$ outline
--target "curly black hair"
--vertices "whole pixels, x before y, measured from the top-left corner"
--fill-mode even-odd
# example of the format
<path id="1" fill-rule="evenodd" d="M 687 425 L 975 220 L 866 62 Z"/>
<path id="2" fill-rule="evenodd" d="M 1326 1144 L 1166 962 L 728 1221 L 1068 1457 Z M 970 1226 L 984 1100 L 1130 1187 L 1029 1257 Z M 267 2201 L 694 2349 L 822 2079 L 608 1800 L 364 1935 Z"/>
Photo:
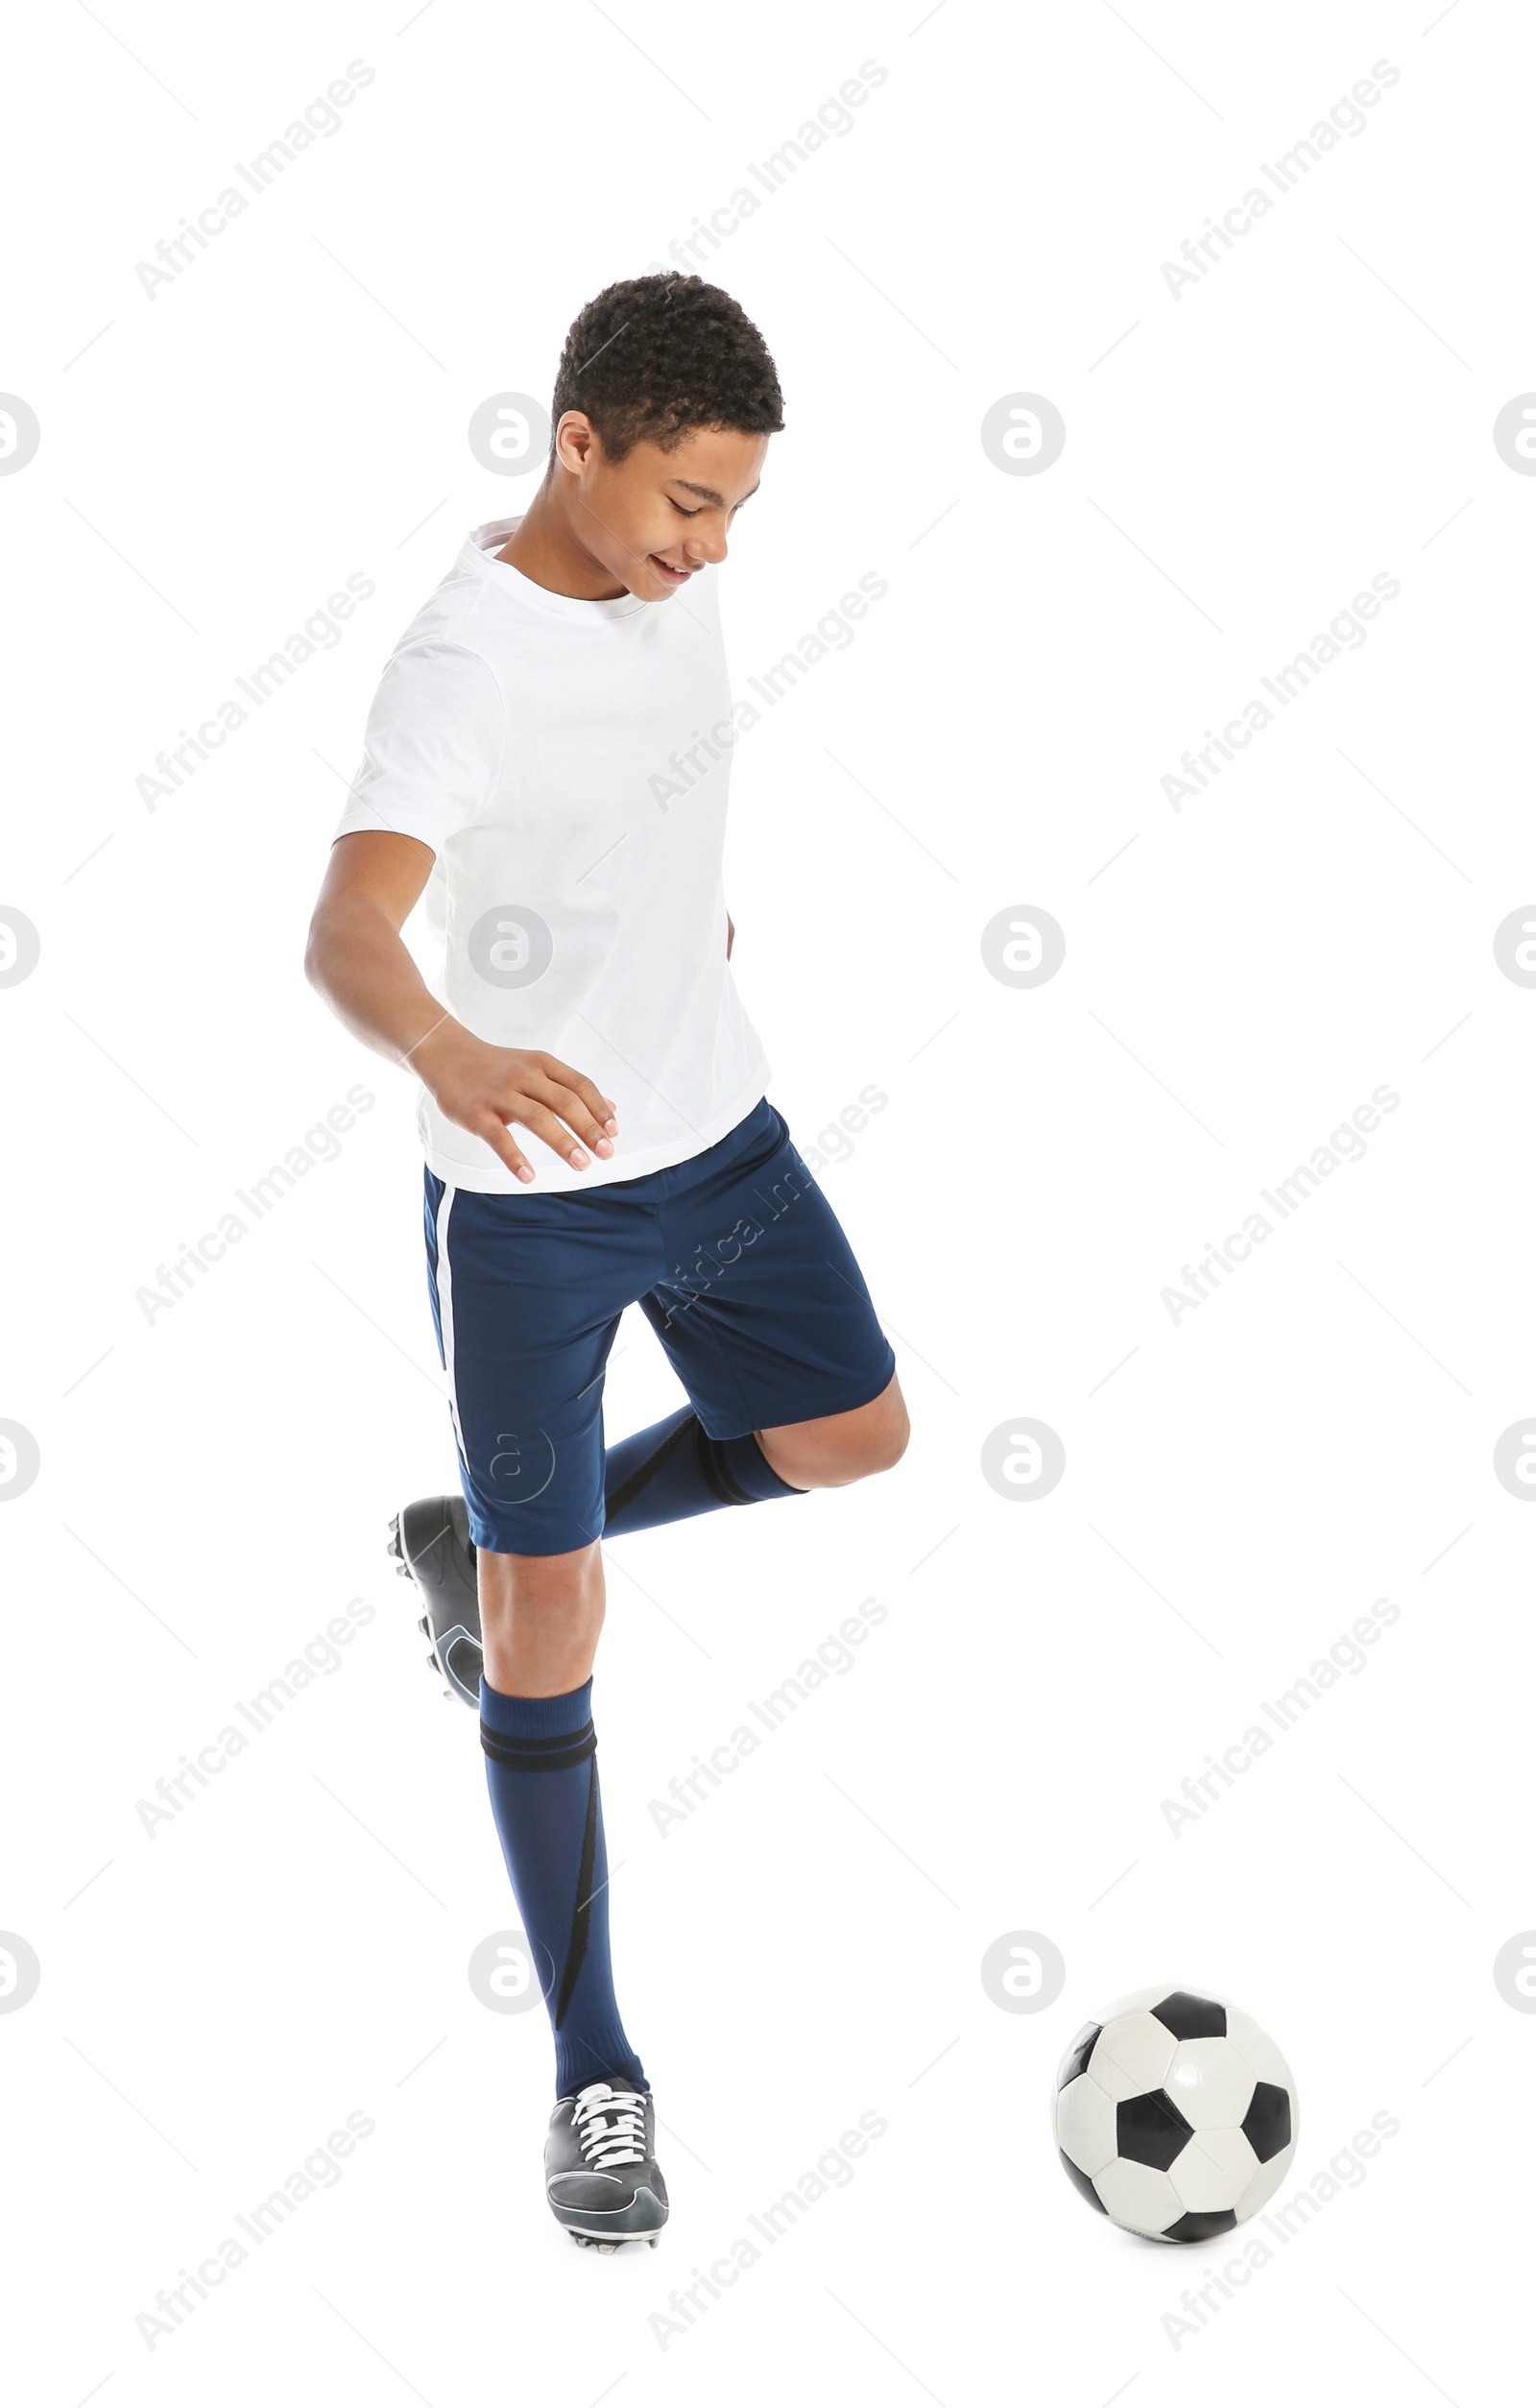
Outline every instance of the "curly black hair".
<path id="1" fill-rule="evenodd" d="M 579 409 L 588 418 L 610 461 L 620 464 L 641 439 L 670 452 L 696 427 L 722 427 L 752 434 L 774 434 L 783 429 L 782 397 L 774 363 L 759 331 L 732 297 L 695 275 L 649 275 L 610 284 L 582 309 L 565 338 L 551 402 L 552 433 L 564 410 Z"/>

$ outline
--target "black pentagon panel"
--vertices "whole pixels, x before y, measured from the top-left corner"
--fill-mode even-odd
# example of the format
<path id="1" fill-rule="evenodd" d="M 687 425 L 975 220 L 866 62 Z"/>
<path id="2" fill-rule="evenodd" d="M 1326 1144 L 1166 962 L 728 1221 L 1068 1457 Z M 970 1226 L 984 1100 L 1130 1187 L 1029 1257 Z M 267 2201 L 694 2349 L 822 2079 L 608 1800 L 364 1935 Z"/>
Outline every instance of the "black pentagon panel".
<path id="1" fill-rule="evenodd" d="M 1191 2136 L 1192 2129 L 1168 2095 L 1161 2088 L 1119 2103 L 1116 2109 L 1116 2152 L 1123 2158 L 1165 2172 Z"/>
<path id="2" fill-rule="evenodd" d="M 1162 2238 L 1176 2243 L 1191 2243 L 1202 2242 L 1233 2230 L 1236 2222 L 1235 2209 L 1216 2211 L 1188 2211 L 1165 2230 Z"/>
<path id="3" fill-rule="evenodd" d="M 1208 2037 L 1225 2037 L 1227 2033 L 1226 2010 L 1220 2003 L 1187 1992 L 1176 1991 L 1150 2011 L 1180 2041 Z"/>
<path id="4" fill-rule="evenodd" d="M 1241 2129 L 1260 2164 L 1269 2161 L 1288 2145 L 1292 2136 L 1290 2100 L 1285 2088 L 1259 2081 Z"/>
<path id="5" fill-rule="evenodd" d="M 1059 2152 L 1064 2169 L 1069 2179 L 1089 2203 L 1102 2213 L 1107 2212 L 1091 2178 L 1064 2152 Z"/>
<path id="6" fill-rule="evenodd" d="M 1087 2023 L 1078 2033 L 1062 2062 L 1058 2075 L 1058 2090 L 1064 2088 L 1086 2069 L 1088 2059 L 1103 2027 L 1096 2023 Z"/>

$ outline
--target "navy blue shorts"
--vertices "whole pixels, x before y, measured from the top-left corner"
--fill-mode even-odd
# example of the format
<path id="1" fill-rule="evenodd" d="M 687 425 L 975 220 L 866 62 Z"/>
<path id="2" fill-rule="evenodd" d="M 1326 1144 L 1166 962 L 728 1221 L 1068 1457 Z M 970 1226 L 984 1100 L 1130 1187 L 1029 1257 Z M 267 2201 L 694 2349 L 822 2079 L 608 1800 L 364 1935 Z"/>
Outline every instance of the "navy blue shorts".
<path id="1" fill-rule="evenodd" d="M 426 1170 L 424 1219 L 432 1312 L 450 1389 L 461 1477 L 474 1544 L 497 1552 L 546 1555 L 581 1549 L 601 1535 L 604 1524 L 603 1376 L 624 1307 L 639 1303 L 708 1433 L 719 1439 L 853 1409 L 880 1395 L 895 1373 L 895 1360 L 846 1237 L 775 1108 L 765 1098 L 724 1139 L 685 1162 L 640 1178 L 542 1196 L 488 1194 L 456 1188 Z"/>

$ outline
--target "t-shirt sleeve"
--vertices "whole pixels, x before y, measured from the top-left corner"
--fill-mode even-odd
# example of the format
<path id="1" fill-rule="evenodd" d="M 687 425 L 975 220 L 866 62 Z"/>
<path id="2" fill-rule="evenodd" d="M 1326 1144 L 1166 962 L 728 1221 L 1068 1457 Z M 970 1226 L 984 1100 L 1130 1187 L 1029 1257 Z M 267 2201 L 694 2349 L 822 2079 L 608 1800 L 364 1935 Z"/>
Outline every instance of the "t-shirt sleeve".
<path id="1" fill-rule="evenodd" d="M 505 712 L 499 685 L 486 662 L 476 653 L 448 641 L 425 640 L 404 645 L 389 660 L 371 708 L 365 732 L 363 759 L 335 835 L 377 829 L 412 836 L 439 853 L 447 838 L 470 823 L 495 791 L 504 746 Z"/>

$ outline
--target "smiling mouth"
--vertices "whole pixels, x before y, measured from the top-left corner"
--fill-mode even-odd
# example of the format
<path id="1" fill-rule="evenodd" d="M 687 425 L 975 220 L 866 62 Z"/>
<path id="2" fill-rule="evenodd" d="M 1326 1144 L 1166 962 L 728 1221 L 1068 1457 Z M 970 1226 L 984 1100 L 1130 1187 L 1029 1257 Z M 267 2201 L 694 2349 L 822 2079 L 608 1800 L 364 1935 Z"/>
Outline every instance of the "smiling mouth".
<path id="1" fill-rule="evenodd" d="M 666 562 L 661 556 L 654 554 L 650 556 L 653 562 L 661 571 L 675 582 L 681 583 L 695 571 L 687 568 L 679 568 Z"/>

